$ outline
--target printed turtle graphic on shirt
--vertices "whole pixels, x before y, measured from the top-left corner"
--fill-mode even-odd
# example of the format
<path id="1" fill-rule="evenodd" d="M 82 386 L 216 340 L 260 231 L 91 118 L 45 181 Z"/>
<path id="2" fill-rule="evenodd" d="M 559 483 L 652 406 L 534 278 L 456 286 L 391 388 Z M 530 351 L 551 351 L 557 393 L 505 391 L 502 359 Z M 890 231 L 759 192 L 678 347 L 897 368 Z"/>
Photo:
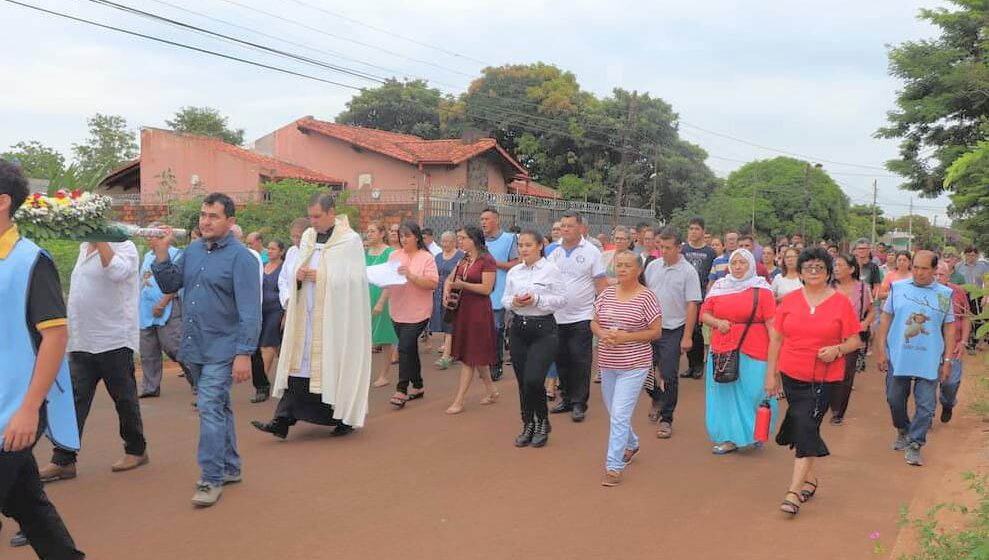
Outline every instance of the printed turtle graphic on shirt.
<path id="1" fill-rule="evenodd" d="M 911 338 L 923 334 L 930 334 L 924 327 L 925 323 L 931 319 L 923 313 L 918 312 L 910 315 L 906 323 L 907 327 L 904 333 L 905 342 L 909 342 Z"/>

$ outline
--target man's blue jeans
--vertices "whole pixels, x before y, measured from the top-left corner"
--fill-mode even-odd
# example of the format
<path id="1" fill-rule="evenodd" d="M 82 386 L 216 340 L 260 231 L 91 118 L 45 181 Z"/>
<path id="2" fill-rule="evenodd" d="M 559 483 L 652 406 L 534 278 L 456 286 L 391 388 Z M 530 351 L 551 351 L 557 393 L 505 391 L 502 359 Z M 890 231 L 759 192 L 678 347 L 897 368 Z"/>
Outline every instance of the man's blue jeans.
<path id="1" fill-rule="evenodd" d="M 886 379 L 886 394 L 892 417 L 893 424 L 900 433 L 905 433 L 911 443 L 915 443 L 922 446 L 926 443 L 926 436 L 932 421 L 936 404 L 936 393 L 938 381 L 916 377 L 906 376 L 894 376 L 890 366 Z M 908 416 L 908 404 L 912 388 L 915 404 L 915 413 L 912 419 Z"/>
<path id="2" fill-rule="evenodd" d="M 201 469 L 201 481 L 215 485 L 221 485 L 225 474 L 240 474 L 241 464 L 237 448 L 233 414 L 230 395 L 232 384 L 232 361 L 212 364 L 187 364 L 197 382 L 197 405 L 200 418 L 200 434 L 197 458 Z"/>
<path id="3" fill-rule="evenodd" d="M 962 377 L 962 363 L 960 359 L 951 359 L 951 373 L 948 380 L 940 383 L 940 402 L 943 407 L 952 408 L 957 405 L 957 396 Z"/>

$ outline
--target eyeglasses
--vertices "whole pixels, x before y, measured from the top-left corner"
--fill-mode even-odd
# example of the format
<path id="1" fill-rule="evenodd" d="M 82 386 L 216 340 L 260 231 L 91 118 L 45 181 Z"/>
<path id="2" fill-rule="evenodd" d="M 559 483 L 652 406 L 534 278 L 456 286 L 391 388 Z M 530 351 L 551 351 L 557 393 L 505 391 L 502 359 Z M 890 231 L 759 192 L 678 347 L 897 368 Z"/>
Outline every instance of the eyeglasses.
<path id="1" fill-rule="evenodd" d="M 821 264 L 822 265 L 816 264 L 809 265 L 804 265 L 801 270 L 805 273 L 821 273 L 826 271 L 826 266 Z"/>

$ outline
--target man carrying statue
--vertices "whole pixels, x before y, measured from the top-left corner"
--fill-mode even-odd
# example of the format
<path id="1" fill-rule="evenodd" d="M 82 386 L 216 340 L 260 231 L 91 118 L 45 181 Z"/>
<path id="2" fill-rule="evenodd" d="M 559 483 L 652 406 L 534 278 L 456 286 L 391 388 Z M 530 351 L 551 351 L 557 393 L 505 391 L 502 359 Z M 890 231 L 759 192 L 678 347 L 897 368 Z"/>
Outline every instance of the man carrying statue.
<path id="1" fill-rule="evenodd" d="M 317 193 L 309 200 L 308 215 L 311 226 L 302 236 L 294 269 L 288 272 L 295 280 L 294 290 L 290 290 L 281 354 L 273 387 L 273 395 L 280 400 L 272 420 L 265 423 L 254 421 L 251 425 L 284 440 L 290 427 L 300 420 L 318 425 L 335 426 L 332 436 L 344 436 L 363 425 L 367 410 L 371 363 L 371 342 L 370 305 L 364 253 L 361 237 L 350 226 L 346 216 L 337 216 L 333 196 L 328 193 Z"/>

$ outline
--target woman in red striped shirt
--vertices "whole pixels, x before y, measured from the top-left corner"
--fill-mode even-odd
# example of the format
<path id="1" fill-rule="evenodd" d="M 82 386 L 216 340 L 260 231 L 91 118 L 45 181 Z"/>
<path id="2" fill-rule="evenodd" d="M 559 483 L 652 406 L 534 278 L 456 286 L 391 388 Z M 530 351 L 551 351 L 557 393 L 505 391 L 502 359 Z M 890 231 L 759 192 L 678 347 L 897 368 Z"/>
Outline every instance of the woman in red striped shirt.
<path id="1" fill-rule="evenodd" d="M 661 334 L 661 316 L 660 305 L 654 294 L 639 282 L 642 266 L 635 254 L 626 249 L 617 251 L 613 261 L 618 284 L 605 289 L 596 300 L 594 318 L 591 324 L 592 332 L 598 337 L 598 364 L 602 380 L 602 396 L 610 417 L 610 431 L 606 462 L 606 471 L 602 486 L 616 486 L 621 482 L 623 471 L 639 450 L 639 441 L 631 426 L 631 419 L 646 376 L 652 366 L 652 351 L 650 343 Z"/>

